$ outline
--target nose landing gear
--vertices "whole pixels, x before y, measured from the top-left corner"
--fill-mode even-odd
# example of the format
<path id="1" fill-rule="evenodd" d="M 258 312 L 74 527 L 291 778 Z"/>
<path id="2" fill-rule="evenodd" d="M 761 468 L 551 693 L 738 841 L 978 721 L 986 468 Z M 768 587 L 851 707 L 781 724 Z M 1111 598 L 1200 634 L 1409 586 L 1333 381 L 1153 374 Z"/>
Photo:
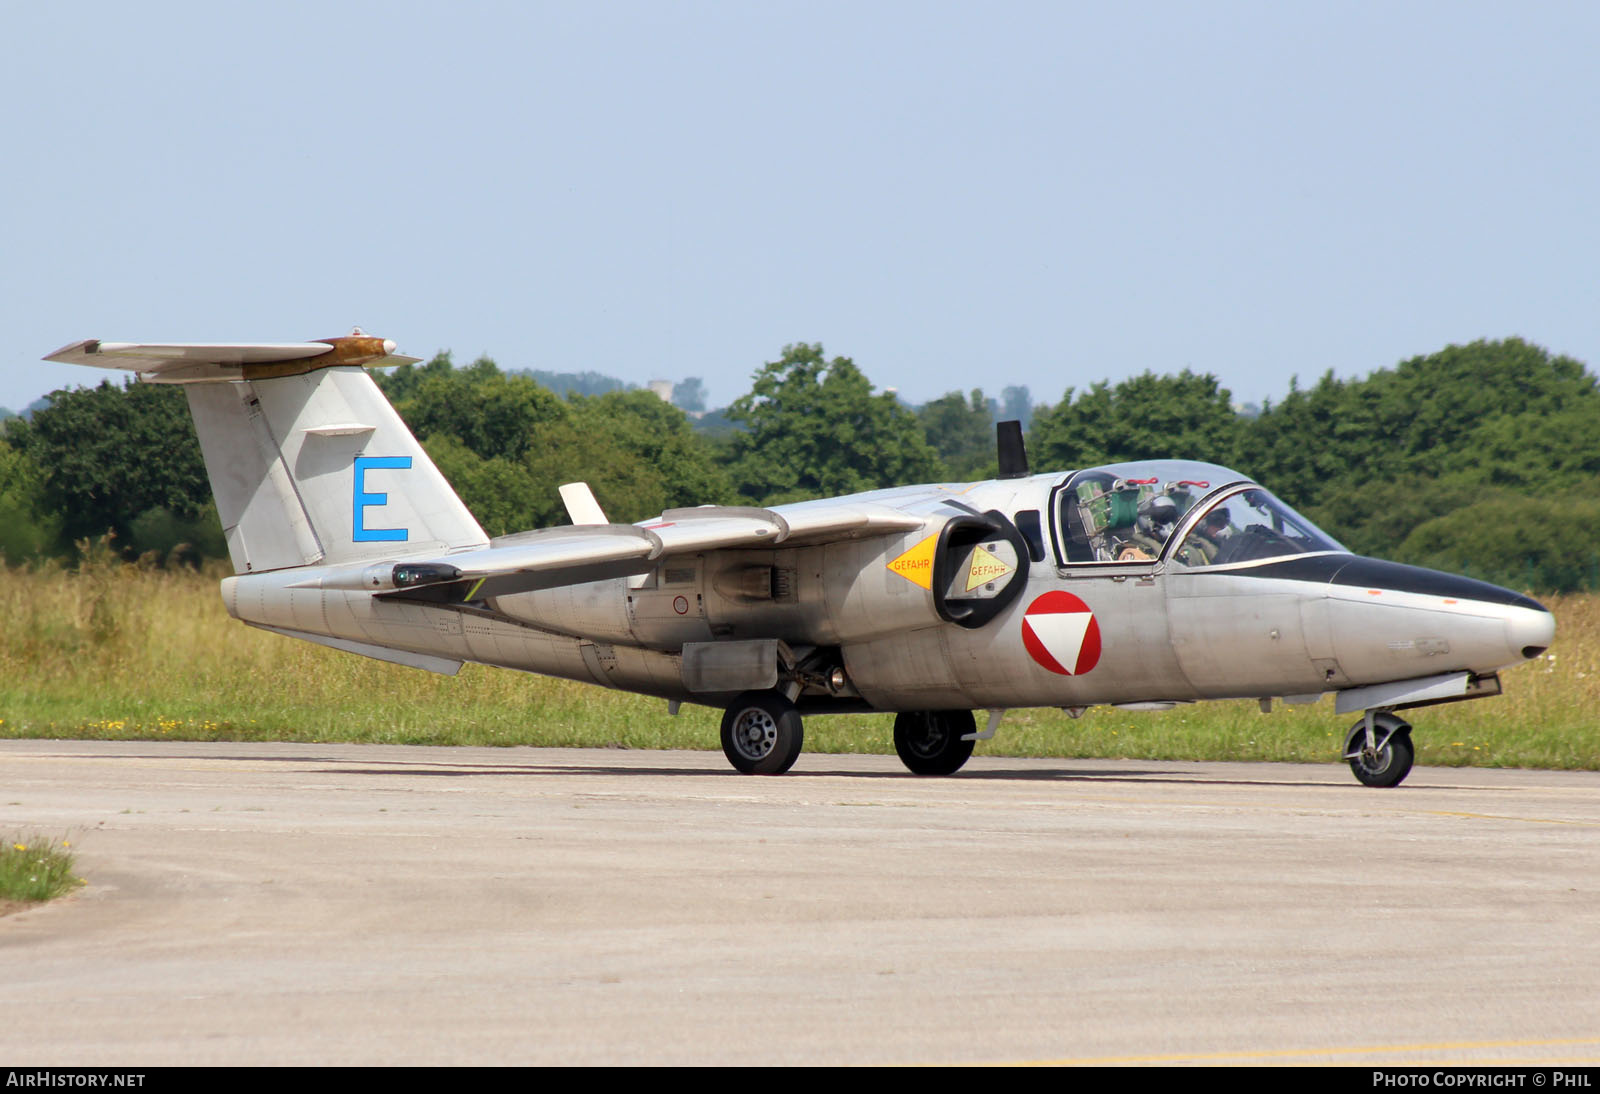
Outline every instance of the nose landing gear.
<path id="1" fill-rule="evenodd" d="M 1414 763 L 1414 747 L 1410 737 L 1411 726 L 1390 712 L 1370 712 L 1355 724 L 1346 739 L 1343 755 L 1358 781 L 1367 786 L 1384 788 L 1396 786 L 1407 776 Z"/>

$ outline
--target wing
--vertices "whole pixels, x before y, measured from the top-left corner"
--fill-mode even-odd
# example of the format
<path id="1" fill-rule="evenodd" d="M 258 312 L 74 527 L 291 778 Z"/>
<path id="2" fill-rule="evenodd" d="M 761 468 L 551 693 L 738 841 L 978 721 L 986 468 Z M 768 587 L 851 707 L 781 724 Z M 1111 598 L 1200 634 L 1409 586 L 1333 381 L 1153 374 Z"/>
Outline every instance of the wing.
<path id="1" fill-rule="evenodd" d="M 913 530 L 922 527 L 924 520 L 878 504 L 842 503 L 769 509 L 713 506 L 670 510 L 642 525 L 595 524 L 568 526 L 522 533 L 493 540 L 490 547 L 427 558 L 416 558 L 323 572 L 301 584 L 306 587 L 360 588 L 388 597 L 450 603 L 458 603 L 648 572 L 671 556 L 714 550 L 807 545 Z"/>

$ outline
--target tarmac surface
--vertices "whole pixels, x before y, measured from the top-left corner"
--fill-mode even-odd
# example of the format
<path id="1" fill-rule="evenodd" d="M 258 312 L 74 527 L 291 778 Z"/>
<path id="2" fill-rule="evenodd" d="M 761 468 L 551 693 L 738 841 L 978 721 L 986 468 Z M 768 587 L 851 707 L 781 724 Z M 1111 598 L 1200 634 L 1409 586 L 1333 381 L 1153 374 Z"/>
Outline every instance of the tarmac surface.
<path id="1" fill-rule="evenodd" d="M 68 837 L 88 886 L 65 900 L 0 918 L 0 1065 L 325 1064 L 834 1064 L 1013 1063 L 1352 1064 L 1594 1064 L 1600 1051 L 1600 773 L 1420 768 L 1397 790 L 1364 789 L 1340 766 L 978 759 L 948 780 L 907 776 L 893 757 L 808 755 L 784 778 L 738 777 L 718 753 L 160 742 L 0 741 L 0 835 Z"/>

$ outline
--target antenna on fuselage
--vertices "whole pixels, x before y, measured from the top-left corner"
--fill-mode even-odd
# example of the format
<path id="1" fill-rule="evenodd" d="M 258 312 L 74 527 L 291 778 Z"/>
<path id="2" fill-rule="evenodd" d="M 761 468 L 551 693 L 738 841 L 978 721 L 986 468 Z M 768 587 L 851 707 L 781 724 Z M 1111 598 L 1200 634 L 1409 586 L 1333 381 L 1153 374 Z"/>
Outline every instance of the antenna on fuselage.
<path id="1" fill-rule="evenodd" d="M 1023 437 L 1022 427 L 1020 420 L 1008 420 L 997 423 L 997 441 L 999 472 L 999 479 L 1008 479 L 1026 477 L 1030 472 Z"/>

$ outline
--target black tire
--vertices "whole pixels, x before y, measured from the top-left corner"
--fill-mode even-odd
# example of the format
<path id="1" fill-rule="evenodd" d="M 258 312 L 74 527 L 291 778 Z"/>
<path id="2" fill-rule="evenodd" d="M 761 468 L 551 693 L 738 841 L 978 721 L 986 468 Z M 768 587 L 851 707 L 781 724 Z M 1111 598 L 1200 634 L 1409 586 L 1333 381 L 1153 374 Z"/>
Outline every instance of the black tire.
<path id="1" fill-rule="evenodd" d="M 1387 788 L 1399 785 L 1409 773 L 1414 763 L 1414 747 L 1410 737 L 1411 726 L 1391 713 L 1383 712 L 1373 715 L 1375 737 L 1381 744 L 1375 753 L 1366 748 L 1365 719 L 1356 722 L 1346 739 L 1344 753 L 1357 780 L 1369 787 Z"/>
<path id="2" fill-rule="evenodd" d="M 721 740 L 724 753 L 734 768 L 744 774 L 780 775 L 790 769 L 800 755 L 803 744 L 803 721 L 793 704 L 775 691 L 744 692 L 725 712 L 721 724 Z"/>
<path id="3" fill-rule="evenodd" d="M 962 737 L 975 732 L 975 721 L 971 711 L 911 711 L 898 714 L 894 724 L 894 740 L 896 751 L 904 765 L 914 774 L 942 776 L 952 774 L 959 770 L 971 756 L 976 742 Z"/>

